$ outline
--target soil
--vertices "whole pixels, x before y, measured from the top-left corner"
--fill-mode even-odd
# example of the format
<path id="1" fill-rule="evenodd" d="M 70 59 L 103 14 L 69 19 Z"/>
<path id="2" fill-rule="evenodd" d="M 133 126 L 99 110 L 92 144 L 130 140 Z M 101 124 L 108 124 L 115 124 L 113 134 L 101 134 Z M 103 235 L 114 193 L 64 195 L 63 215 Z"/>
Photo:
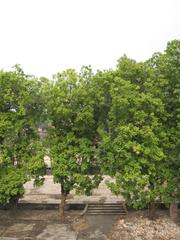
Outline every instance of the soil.
<path id="1" fill-rule="evenodd" d="M 109 235 L 108 234 L 109 240 L 180 240 L 180 221 L 173 222 L 169 217 L 168 212 L 167 210 L 158 210 L 156 219 L 154 221 L 148 219 L 148 211 L 130 211 L 126 219 L 118 219 L 114 224 Z"/>
<path id="2" fill-rule="evenodd" d="M 0 239 L 4 240 L 5 239 L 20 240 L 24 239 L 31 240 L 72 240 L 180 240 L 180 221 L 175 223 L 171 221 L 168 215 L 168 211 L 164 210 L 158 211 L 157 218 L 155 221 L 150 221 L 147 217 L 148 211 L 130 211 L 127 217 L 123 218 L 111 215 L 90 215 L 80 216 L 81 211 L 66 211 L 66 222 L 61 224 L 59 217 L 59 210 L 35 210 L 19 209 L 15 210 L 0 210 Z"/>

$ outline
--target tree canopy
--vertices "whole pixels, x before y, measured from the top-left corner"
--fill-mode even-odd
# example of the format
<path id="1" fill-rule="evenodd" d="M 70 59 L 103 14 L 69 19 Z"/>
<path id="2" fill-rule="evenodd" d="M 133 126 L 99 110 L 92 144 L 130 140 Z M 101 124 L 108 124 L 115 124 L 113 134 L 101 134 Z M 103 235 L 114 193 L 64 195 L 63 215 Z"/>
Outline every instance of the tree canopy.
<path id="1" fill-rule="evenodd" d="M 8 72 L 0 71 L 0 203 L 5 203 L 22 196 L 24 192 L 23 185 L 29 178 L 34 177 L 36 185 L 42 183 L 45 172 L 43 158 L 45 149 L 49 151 L 52 162 L 54 181 L 61 184 L 61 202 L 65 205 L 66 198 L 70 191 L 75 189 L 77 192 L 89 195 L 98 185 L 105 174 L 112 176 L 113 182 L 107 183 L 113 193 L 123 195 L 127 203 L 135 208 L 142 208 L 158 200 L 164 203 L 178 202 L 180 198 L 180 174 L 179 141 L 180 126 L 179 122 L 180 66 L 180 40 L 174 40 L 168 43 L 164 53 L 154 53 L 151 58 L 143 62 L 137 62 L 124 55 L 118 60 L 116 69 L 93 72 L 90 66 L 84 66 L 78 74 L 73 68 L 55 74 L 52 80 L 45 78 L 36 79 L 32 76 L 26 75 L 17 64 L 13 71 Z M 45 141 L 41 140 L 37 132 L 38 126 L 46 122 L 48 133 Z"/>
<path id="2" fill-rule="evenodd" d="M 121 193 L 129 204 L 136 208 L 141 208 L 152 202 L 157 201 L 168 203 L 180 200 L 180 192 L 179 179 L 180 175 L 179 142 L 179 98 L 180 68 L 180 43 L 177 39 L 168 44 L 164 54 L 157 53 L 150 59 L 143 63 L 139 63 L 124 56 L 118 61 L 117 68 L 114 72 L 109 90 L 109 99 L 111 99 L 107 121 L 109 127 L 112 131 L 108 131 L 104 127 L 101 132 L 101 141 L 99 151 L 99 156 L 101 160 L 105 162 L 103 170 L 108 174 L 116 177 L 116 182 L 109 183 L 111 190 L 115 193 Z"/>
<path id="3" fill-rule="evenodd" d="M 1 71 L 0 74 L 0 147 L 0 203 L 5 203 L 16 200 L 23 195 L 24 191 L 23 185 L 30 177 L 34 177 L 37 183 L 40 175 L 43 175 L 43 150 L 40 145 L 41 145 L 38 139 L 37 128 L 40 120 L 42 104 L 41 104 L 39 96 L 39 89 L 36 80 L 29 76 L 25 75 L 22 69 L 18 65 L 14 67 L 14 71 L 8 72 Z"/>

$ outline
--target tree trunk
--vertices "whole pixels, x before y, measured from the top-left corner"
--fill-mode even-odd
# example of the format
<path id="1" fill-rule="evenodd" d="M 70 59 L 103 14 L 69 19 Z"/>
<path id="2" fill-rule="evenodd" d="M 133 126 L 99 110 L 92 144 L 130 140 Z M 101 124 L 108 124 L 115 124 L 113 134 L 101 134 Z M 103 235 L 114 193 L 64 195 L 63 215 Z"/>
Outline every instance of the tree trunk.
<path id="1" fill-rule="evenodd" d="M 61 222 L 64 222 L 65 220 L 65 212 L 66 198 L 66 191 L 64 189 L 63 185 L 61 185 L 61 202 L 59 208 L 60 214 L 60 218 Z"/>
<path id="2" fill-rule="evenodd" d="M 151 202 L 150 204 L 149 202 L 149 217 L 151 220 L 155 220 L 156 216 L 156 206 L 155 202 Z"/>
<path id="3" fill-rule="evenodd" d="M 170 203 L 169 214 L 170 214 L 170 218 L 174 221 L 176 221 L 178 217 L 178 203 Z"/>
<path id="4" fill-rule="evenodd" d="M 18 202 L 18 198 L 12 198 L 11 200 L 10 198 L 9 205 L 11 209 L 16 209 L 17 207 Z"/>

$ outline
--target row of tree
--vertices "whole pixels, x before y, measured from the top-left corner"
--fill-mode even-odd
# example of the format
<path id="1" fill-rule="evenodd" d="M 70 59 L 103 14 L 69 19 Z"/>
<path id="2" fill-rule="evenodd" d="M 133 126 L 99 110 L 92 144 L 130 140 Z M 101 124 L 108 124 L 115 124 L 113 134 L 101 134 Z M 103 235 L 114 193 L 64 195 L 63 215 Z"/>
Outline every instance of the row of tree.
<path id="1" fill-rule="evenodd" d="M 178 152 L 180 127 L 179 121 L 180 67 L 180 40 L 174 40 L 168 43 L 164 54 L 156 53 L 148 60 L 144 62 L 137 62 L 124 56 L 119 59 L 116 70 L 98 71 L 94 74 L 90 66 L 82 68 L 79 74 L 73 68 L 56 74 L 51 81 L 46 78 L 37 79 L 32 76 L 26 75 L 19 66 L 15 66 L 14 70 L 10 72 L 0 71 L 0 203 L 16 202 L 24 193 L 23 183 L 34 177 L 36 185 L 43 183 L 43 178 L 45 171 L 43 156 L 48 153 L 52 161 L 54 181 L 61 184 L 61 215 L 63 219 L 65 201 L 67 196 L 72 189 L 76 189 L 77 193 L 91 194 L 93 188 L 97 187 L 104 175 L 112 176 L 115 181 L 107 183 L 113 194 L 122 194 L 129 205 L 137 209 L 149 206 L 153 213 L 155 202 L 171 203 L 171 210 L 176 210 L 180 195 L 180 160 Z M 45 141 L 41 140 L 37 130 L 41 123 L 46 123 L 48 131 Z"/>

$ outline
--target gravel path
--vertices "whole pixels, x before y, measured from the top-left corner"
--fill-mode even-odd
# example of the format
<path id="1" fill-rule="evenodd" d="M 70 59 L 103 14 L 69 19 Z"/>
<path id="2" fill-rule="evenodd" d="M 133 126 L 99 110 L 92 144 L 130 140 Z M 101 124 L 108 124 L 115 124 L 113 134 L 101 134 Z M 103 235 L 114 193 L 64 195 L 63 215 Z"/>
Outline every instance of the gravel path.
<path id="1" fill-rule="evenodd" d="M 139 214 L 135 213 L 131 215 L 126 219 L 119 219 L 114 226 L 109 237 L 110 239 L 111 240 L 180 240 L 180 225 L 176 223 L 172 222 L 165 212 L 164 210 L 159 218 L 158 218 L 154 221 L 149 220 L 148 218 L 142 215 L 137 216 Z"/>

